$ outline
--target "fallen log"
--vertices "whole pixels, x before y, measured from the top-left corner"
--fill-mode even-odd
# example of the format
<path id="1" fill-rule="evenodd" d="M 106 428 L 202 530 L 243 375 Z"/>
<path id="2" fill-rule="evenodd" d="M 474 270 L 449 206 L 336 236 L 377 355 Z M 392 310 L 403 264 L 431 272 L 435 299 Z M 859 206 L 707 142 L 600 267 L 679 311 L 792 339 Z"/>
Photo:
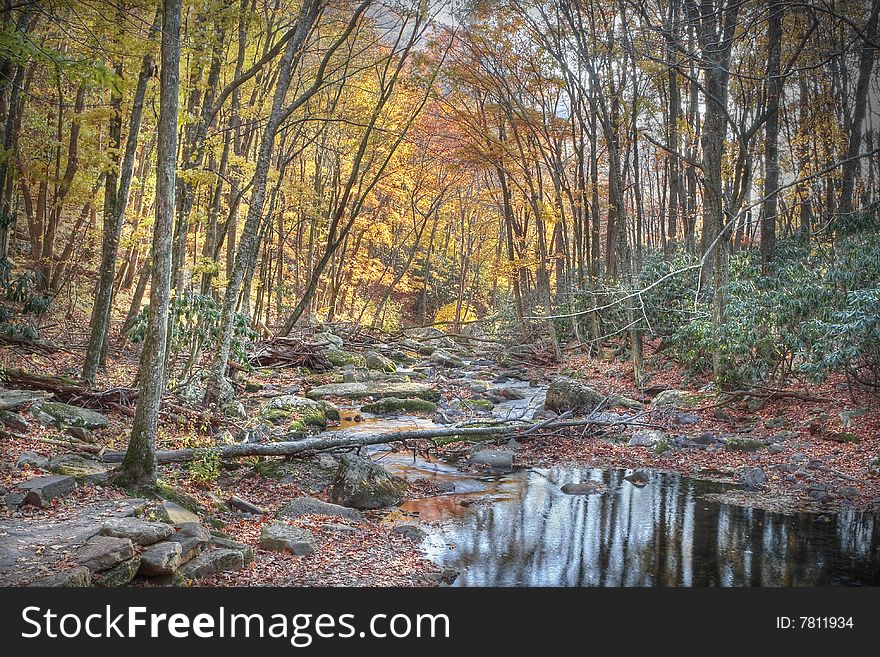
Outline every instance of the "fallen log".
<path id="1" fill-rule="evenodd" d="M 370 436 L 345 436 L 343 431 L 336 435 L 318 436 L 291 441 L 264 443 L 245 443 L 204 448 L 189 448 L 157 451 L 157 462 L 161 464 L 185 462 L 218 454 L 222 460 L 254 456 L 289 456 L 311 452 L 362 447 L 372 445 L 459 436 L 463 437 L 496 436 L 520 433 L 531 433 L 538 429 L 546 430 L 589 425 L 604 426 L 623 426 L 658 427 L 650 424 L 622 419 L 615 421 L 584 418 L 546 423 L 482 427 L 452 427 L 380 433 Z M 122 462 L 126 451 L 108 451 L 101 456 L 105 462 Z"/>

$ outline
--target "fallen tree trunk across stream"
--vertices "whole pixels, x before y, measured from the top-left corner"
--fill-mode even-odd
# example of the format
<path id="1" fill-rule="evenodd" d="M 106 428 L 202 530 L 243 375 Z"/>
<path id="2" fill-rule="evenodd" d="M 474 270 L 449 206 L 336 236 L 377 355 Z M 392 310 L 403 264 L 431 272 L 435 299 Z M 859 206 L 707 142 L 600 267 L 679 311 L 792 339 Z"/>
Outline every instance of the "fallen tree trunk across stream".
<path id="1" fill-rule="evenodd" d="M 541 429 L 547 430 L 560 428 L 595 425 L 600 426 L 632 425 L 639 426 L 652 426 L 637 421 L 623 420 L 612 421 L 585 418 L 569 420 L 549 421 L 536 424 L 511 425 L 488 427 L 454 427 L 378 433 L 370 436 L 323 435 L 293 441 L 262 443 L 245 443 L 204 448 L 191 448 L 157 451 L 157 463 L 185 462 L 219 453 L 220 459 L 230 459 L 254 456 L 289 456 L 311 452 L 360 447 L 378 444 L 459 436 L 463 437 L 492 436 L 515 434 L 529 434 Z M 100 457 L 106 462 L 122 462 L 126 451 L 106 451 Z"/>

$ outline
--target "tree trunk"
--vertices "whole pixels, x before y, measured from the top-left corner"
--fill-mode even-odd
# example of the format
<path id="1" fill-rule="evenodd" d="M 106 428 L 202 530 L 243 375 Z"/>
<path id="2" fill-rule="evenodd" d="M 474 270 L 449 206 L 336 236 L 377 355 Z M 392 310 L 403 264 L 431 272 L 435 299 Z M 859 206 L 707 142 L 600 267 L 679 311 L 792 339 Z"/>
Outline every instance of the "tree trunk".
<path id="1" fill-rule="evenodd" d="M 174 220 L 176 169 L 181 15 L 181 0 L 164 0 L 162 11 L 160 94 L 157 147 L 156 215 L 153 236 L 153 259 L 149 322 L 141 356 L 138 384 L 139 398 L 133 421 L 130 442 L 119 470 L 118 481 L 135 488 L 155 488 L 157 463 L 156 454 L 156 437 L 159 411 L 165 387 L 165 374 L 172 257 L 172 235 Z"/>

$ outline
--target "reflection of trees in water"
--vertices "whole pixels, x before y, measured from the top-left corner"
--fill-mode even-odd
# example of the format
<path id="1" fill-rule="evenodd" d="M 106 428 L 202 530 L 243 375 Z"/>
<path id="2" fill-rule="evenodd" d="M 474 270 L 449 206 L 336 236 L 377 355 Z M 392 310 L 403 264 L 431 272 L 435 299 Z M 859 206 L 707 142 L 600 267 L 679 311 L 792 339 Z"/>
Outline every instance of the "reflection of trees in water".
<path id="1" fill-rule="evenodd" d="M 707 502 L 699 496 L 718 487 L 668 474 L 654 474 L 648 487 L 639 490 L 623 480 L 623 471 L 582 471 L 557 468 L 544 473 L 523 473 L 510 500 L 471 510 L 458 525 L 448 528 L 446 539 L 457 546 L 447 557 L 448 563 L 464 571 L 458 583 L 471 586 L 538 585 L 569 586 L 764 586 L 825 585 L 846 582 L 880 584 L 880 524 L 874 515 L 845 512 L 826 522 L 809 515 L 785 516 Z M 571 496 L 560 493 L 561 484 L 589 479 L 604 482 L 610 489 L 605 495 Z"/>

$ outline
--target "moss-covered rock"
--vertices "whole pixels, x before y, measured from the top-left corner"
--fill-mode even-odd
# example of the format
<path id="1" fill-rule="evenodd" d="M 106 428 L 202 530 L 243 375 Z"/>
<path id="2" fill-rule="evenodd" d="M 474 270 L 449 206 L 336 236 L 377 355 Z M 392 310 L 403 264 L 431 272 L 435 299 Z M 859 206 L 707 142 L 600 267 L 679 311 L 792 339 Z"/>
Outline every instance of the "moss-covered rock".
<path id="1" fill-rule="evenodd" d="M 162 499 L 173 503 L 197 515 L 204 515 L 208 513 L 207 509 L 193 496 L 174 486 L 160 479 L 156 485 L 156 493 Z"/>
<path id="2" fill-rule="evenodd" d="M 726 449 L 733 451 L 750 452 L 759 450 L 767 446 L 765 444 L 758 440 L 750 438 L 729 438 L 726 443 Z"/>
<path id="3" fill-rule="evenodd" d="M 371 370 L 377 370 L 382 372 L 391 373 L 396 372 L 397 368 L 394 362 L 376 351 L 371 350 L 364 353 L 366 367 Z"/>
<path id="4" fill-rule="evenodd" d="M 698 406 L 705 402 L 710 398 L 710 394 L 676 389 L 669 389 L 661 392 L 653 398 L 651 404 L 653 408 L 668 407 L 686 409 Z"/>
<path id="5" fill-rule="evenodd" d="M 59 402 L 42 401 L 37 407 L 39 412 L 51 418 L 54 424 L 61 427 L 76 427 L 88 430 L 106 428 L 109 423 L 108 417 L 95 411 L 74 406 Z"/>
<path id="6" fill-rule="evenodd" d="M 333 347 L 330 347 L 322 350 L 323 354 L 331 364 L 337 367 L 344 367 L 350 365 L 357 367 L 366 367 L 366 360 L 362 355 Z"/>
<path id="7" fill-rule="evenodd" d="M 494 404 L 491 400 L 485 399 L 468 399 L 463 402 L 466 407 L 472 410 L 486 411 L 490 411 L 494 408 Z"/>
<path id="8" fill-rule="evenodd" d="M 296 395 L 282 395 L 272 399 L 264 405 L 261 411 L 261 418 L 276 424 L 289 421 L 288 428 L 292 431 L 300 430 L 305 426 L 313 426 L 321 428 L 325 428 L 327 424 L 327 408 L 321 402 Z M 298 423 L 297 428 L 292 425 Z M 338 409 L 336 415 L 338 419 Z"/>
<path id="9" fill-rule="evenodd" d="M 431 413 L 436 411 L 437 405 L 430 401 L 418 398 L 411 398 L 407 399 L 392 397 L 388 397 L 362 406 L 361 410 L 370 413 L 381 415 L 386 415 L 402 413 Z"/>
<path id="10" fill-rule="evenodd" d="M 581 414 L 618 406 L 634 409 L 640 409 L 644 407 L 640 402 L 615 394 L 604 394 L 576 380 L 561 376 L 555 378 L 548 387 L 545 400 L 545 409 L 560 413 L 571 411 L 576 414 Z"/>

